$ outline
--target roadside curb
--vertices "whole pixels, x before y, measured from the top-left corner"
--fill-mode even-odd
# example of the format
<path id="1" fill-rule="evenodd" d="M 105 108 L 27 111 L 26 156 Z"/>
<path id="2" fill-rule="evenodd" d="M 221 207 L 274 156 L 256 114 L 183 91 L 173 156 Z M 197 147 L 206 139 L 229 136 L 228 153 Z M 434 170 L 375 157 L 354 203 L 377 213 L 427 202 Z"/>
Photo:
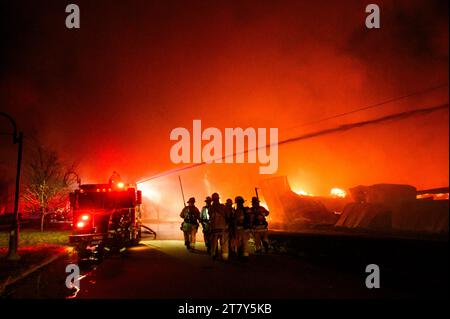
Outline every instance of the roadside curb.
<path id="1" fill-rule="evenodd" d="M 62 251 L 53 256 L 49 257 L 42 262 L 38 264 L 31 267 L 19 275 L 11 279 L 11 277 L 8 277 L 5 281 L 0 283 L 0 297 L 2 296 L 6 289 L 8 287 L 22 280 L 30 275 L 35 272 L 55 261 L 64 256 L 65 255 L 67 255 L 71 252 L 67 249 L 64 251 Z"/>

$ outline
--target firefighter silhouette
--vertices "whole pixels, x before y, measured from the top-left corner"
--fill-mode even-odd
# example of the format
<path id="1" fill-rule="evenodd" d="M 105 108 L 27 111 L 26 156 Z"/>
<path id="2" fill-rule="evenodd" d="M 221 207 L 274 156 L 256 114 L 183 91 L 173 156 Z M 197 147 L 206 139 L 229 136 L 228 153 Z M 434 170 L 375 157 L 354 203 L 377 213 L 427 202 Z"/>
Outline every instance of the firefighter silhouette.
<path id="1" fill-rule="evenodd" d="M 210 247 L 211 247 L 210 242 L 210 227 L 209 208 L 210 210 L 212 200 L 210 196 L 207 196 L 205 200 L 205 206 L 203 206 L 200 215 L 200 222 L 202 226 L 202 228 L 204 239 L 205 245 L 207 249 L 207 251 L 209 254 L 211 250 Z"/>
<path id="2" fill-rule="evenodd" d="M 251 228 L 250 216 L 249 207 L 244 206 L 245 201 L 242 196 L 237 196 L 235 199 L 236 208 L 234 209 L 234 213 L 230 227 L 234 228 L 233 232 L 235 237 L 233 244 L 233 249 L 242 257 L 249 257 L 249 244 L 248 244 Z"/>
<path id="3" fill-rule="evenodd" d="M 234 215 L 233 200 L 229 198 L 228 198 L 225 203 L 226 217 L 227 217 L 226 222 L 228 224 L 229 234 L 228 239 L 229 253 L 232 255 L 236 255 L 237 252 L 235 242 L 236 237 L 235 233 L 235 229 L 233 223 Z"/>
<path id="4" fill-rule="evenodd" d="M 252 207 L 250 208 L 251 224 L 252 231 L 254 236 L 255 244 L 255 249 L 256 253 L 261 253 L 261 242 L 263 246 L 266 253 L 267 253 L 269 249 L 268 234 L 268 224 L 265 218 L 269 215 L 269 211 L 264 207 L 260 205 L 260 200 L 256 197 L 252 197 Z"/>
<path id="5" fill-rule="evenodd" d="M 180 217 L 183 218 L 183 222 L 181 228 L 184 234 L 185 245 L 188 250 L 195 248 L 197 230 L 199 225 L 200 213 L 198 209 L 195 205 L 195 198 L 191 197 L 187 202 L 188 205 L 184 207 L 180 214 Z"/>
<path id="6" fill-rule="evenodd" d="M 227 222 L 228 218 L 225 205 L 220 203 L 220 198 L 218 192 L 211 195 L 212 201 L 211 207 L 209 211 L 210 220 L 211 242 L 211 254 L 214 260 L 218 255 L 218 244 L 220 243 L 221 256 L 223 260 L 228 260 L 229 254 L 228 248 L 229 233 L 228 224 Z"/>

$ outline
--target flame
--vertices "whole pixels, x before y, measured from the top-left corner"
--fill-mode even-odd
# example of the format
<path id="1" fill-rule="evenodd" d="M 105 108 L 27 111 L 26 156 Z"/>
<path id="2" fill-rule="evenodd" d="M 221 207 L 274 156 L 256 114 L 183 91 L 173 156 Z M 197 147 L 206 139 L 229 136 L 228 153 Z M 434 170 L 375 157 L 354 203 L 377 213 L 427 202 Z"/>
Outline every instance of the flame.
<path id="1" fill-rule="evenodd" d="M 293 191 L 297 194 L 301 196 L 314 196 L 314 195 L 307 192 L 301 189 L 293 189 Z"/>
<path id="2" fill-rule="evenodd" d="M 330 192 L 330 193 L 332 197 L 345 198 L 347 194 L 345 193 L 347 192 L 339 188 L 332 188 Z"/>
<path id="3" fill-rule="evenodd" d="M 267 209 L 269 209 L 267 203 L 266 204 L 265 200 L 260 200 L 260 206 L 262 206 Z"/>
<path id="4" fill-rule="evenodd" d="M 424 199 L 441 200 L 448 200 L 449 198 L 449 193 L 440 193 L 436 194 L 425 194 L 417 195 L 416 198 L 419 199 Z"/>

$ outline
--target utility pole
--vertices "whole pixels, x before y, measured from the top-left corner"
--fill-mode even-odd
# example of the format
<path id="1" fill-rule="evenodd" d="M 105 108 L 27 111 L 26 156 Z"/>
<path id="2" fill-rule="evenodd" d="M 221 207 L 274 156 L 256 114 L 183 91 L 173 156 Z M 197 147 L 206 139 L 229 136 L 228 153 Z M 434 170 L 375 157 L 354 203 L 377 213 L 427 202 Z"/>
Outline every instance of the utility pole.
<path id="1" fill-rule="evenodd" d="M 0 115 L 8 119 L 13 127 L 13 133 L 11 134 L 13 137 L 13 144 L 18 144 L 17 166 L 16 175 L 15 189 L 14 206 L 14 217 L 10 232 L 9 247 L 7 259 L 10 260 L 19 260 L 20 258 L 17 252 L 19 243 L 19 219 L 18 210 L 20 194 L 20 181 L 21 169 L 23 146 L 23 132 L 18 132 L 15 120 L 8 114 L 0 111 Z"/>

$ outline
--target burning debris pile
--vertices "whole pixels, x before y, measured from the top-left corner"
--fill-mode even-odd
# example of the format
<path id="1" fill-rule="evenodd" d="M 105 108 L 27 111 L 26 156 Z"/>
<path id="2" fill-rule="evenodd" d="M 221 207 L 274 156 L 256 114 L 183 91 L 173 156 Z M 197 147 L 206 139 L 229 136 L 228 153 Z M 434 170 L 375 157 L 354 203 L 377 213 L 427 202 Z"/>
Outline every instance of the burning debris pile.
<path id="1" fill-rule="evenodd" d="M 419 197 L 415 187 L 408 185 L 384 184 L 379 184 L 370 186 L 358 186 L 350 189 L 354 202 L 346 206 L 343 213 L 336 226 L 352 228 L 361 228 L 386 231 L 399 231 L 416 232 L 439 233 L 448 233 L 448 225 L 449 209 L 448 200 L 424 200 Z"/>
<path id="2" fill-rule="evenodd" d="M 344 197 L 339 196 L 327 197 L 320 197 L 302 192 L 294 192 L 291 188 L 286 176 L 282 176 L 266 179 L 262 181 L 262 187 L 264 198 L 272 214 L 271 223 L 272 227 L 289 230 L 295 230 L 313 227 L 319 225 L 334 225 L 339 217 L 338 212 L 342 210 L 345 205 L 349 200 Z"/>
<path id="3" fill-rule="evenodd" d="M 383 231 L 392 230 L 394 222 L 398 225 L 397 216 L 393 216 L 392 211 L 402 206 L 402 203 L 415 201 L 417 192 L 416 188 L 408 185 L 382 184 L 368 186 L 357 186 L 349 189 L 354 202 L 347 205 L 341 217 L 335 225 L 339 227 L 354 228 L 362 228 Z"/>
<path id="4" fill-rule="evenodd" d="M 448 233 L 449 200 L 432 200 L 428 198 L 422 199 L 415 187 L 408 185 L 386 184 L 380 184 L 369 186 L 358 186 L 350 189 L 350 196 L 345 196 L 345 192 L 336 190 L 332 191 L 330 197 L 320 197 L 300 192 L 293 192 L 286 176 L 267 179 L 262 182 L 263 194 L 267 204 L 272 213 L 272 227 L 276 229 L 297 230 L 316 227 L 320 225 L 324 225 L 355 229 L 361 229 L 386 232 L 400 231 L 407 232 L 443 234 Z"/>

